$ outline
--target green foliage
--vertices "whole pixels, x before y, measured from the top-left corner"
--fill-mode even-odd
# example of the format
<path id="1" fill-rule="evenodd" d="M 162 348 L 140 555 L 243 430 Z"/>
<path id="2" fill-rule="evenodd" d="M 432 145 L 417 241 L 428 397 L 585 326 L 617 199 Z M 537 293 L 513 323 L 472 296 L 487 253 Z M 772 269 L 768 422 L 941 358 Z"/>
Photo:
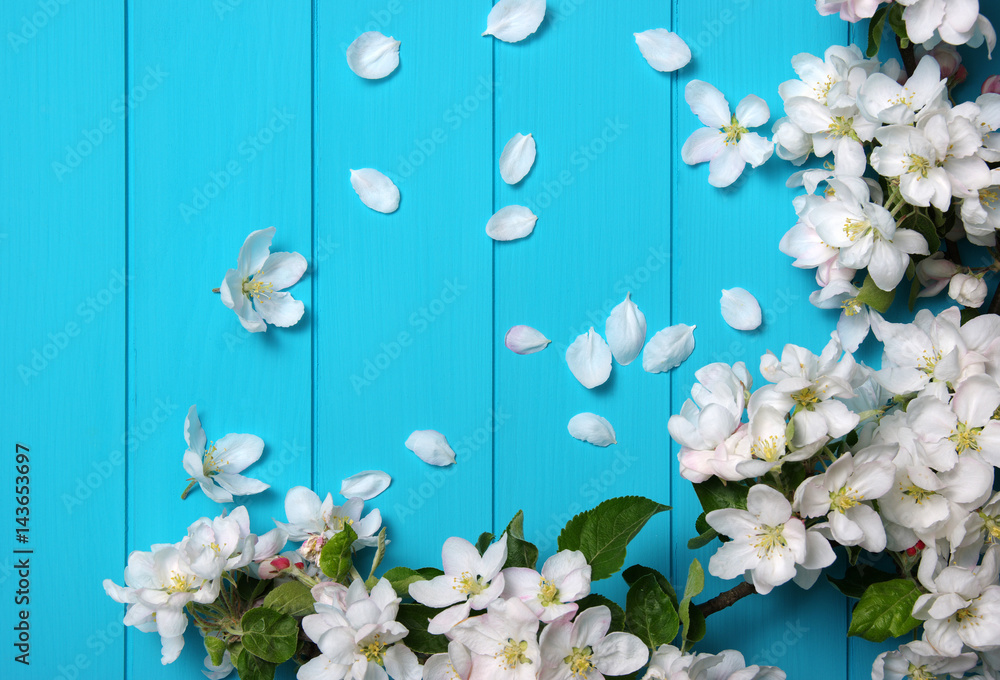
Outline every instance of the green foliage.
<path id="1" fill-rule="evenodd" d="M 869 566 L 861 565 L 851 565 L 846 569 L 844 577 L 838 579 L 828 575 L 827 577 L 830 583 L 845 596 L 855 599 L 860 599 L 868 588 L 874 584 L 894 579 L 895 575 Z"/>
<path id="2" fill-rule="evenodd" d="M 476 547 L 481 556 L 494 540 L 495 536 L 489 532 L 483 532 L 479 537 L 476 543 Z"/>
<path id="3" fill-rule="evenodd" d="M 236 666 L 240 680 L 273 680 L 277 664 L 262 659 L 250 653 L 241 653 L 237 660 Z"/>
<path id="4" fill-rule="evenodd" d="M 440 610 L 431 608 L 421 604 L 401 604 L 396 619 L 410 631 L 403 641 L 412 651 L 424 654 L 431 654 L 447 652 L 448 640 L 442 635 L 431 634 L 427 630 L 429 619 L 438 614 Z"/>
<path id="5" fill-rule="evenodd" d="M 906 579 L 895 579 L 872 584 L 866 589 L 853 613 L 848 635 L 861 637 L 872 642 L 882 642 L 888 638 L 901 636 L 917 627 L 921 623 L 911 615 L 913 605 L 921 594 L 921 590 L 914 581 Z"/>
<path id="6" fill-rule="evenodd" d="M 621 632 L 625 630 L 625 611 L 615 602 L 601 595 L 592 592 L 591 594 L 577 601 L 580 612 L 593 607 L 602 605 L 608 607 L 611 613 L 611 621 L 609 632 Z"/>
<path id="7" fill-rule="evenodd" d="M 881 313 L 885 313 L 891 305 L 895 295 L 895 289 L 891 291 L 883 291 L 875 284 L 870 275 L 866 274 L 864 282 L 857 297 L 858 302 L 866 304 L 873 309 Z"/>
<path id="8" fill-rule="evenodd" d="M 649 647 L 653 649 L 674 639 L 679 631 L 679 619 L 677 611 L 669 596 L 661 587 L 655 575 L 651 573 L 646 573 L 634 582 L 628 592 L 626 600 L 626 624 L 629 631 L 638 637 Z"/>
<path id="9" fill-rule="evenodd" d="M 699 534 L 698 536 L 689 540 L 687 545 L 689 549 L 694 550 L 702 547 L 710 543 L 719 535 L 712 527 L 708 525 L 705 517 L 707 513 L 703 511 L 696 520 L 695 527 Z"/>
<path id="10" fill-rule="evenodd" d="M 679 619 L 684 631 L 685 649 L 687 640 L 691 640 L 692 626 L 691 610 L 696 611 L 700 614 L 700 610 L 692 604 L 692 598 L 703 591 L 705 578 L 703 568 L 698 560 L 694 559 L 690 566 L 683 597 L 678 608 Z M 704 636 L 704 619 L 702 616 L 700 635 Z"/>
<path id="11" fill-rule="evenodd" d="M 897 3 L 889 7 L 885 17 L 885 21 L 900 40 L 901 47 L 905 48 L 909 45 L 909 40 L 903 16 L 904 6 Z"/>
<path id="12" fill-rule="evenodd" d="M 263 600 L 263 607 L 294 617 L 300 617 L 315 613 L 315 602 L 308 587 L 298 581 L 290 581 L 274 587 Z"/>
<path id="13" fill-rule="evenodd" d="M 669 580 L 658 571 L 649 567 L 641 565 L 635 565 L 622 572 L 622 577 L 630 587 L 636 583 L 640 578 L 648 574 L 653 575 L 656 579 L 658 584 L 670 599 L 672 604 L 677 605 L 678 599 L 675 590 Z"/>
<path id="14" fill-rule="evenodd" d="M 734 482 L 727 483 L 715 476 L 704 482 L 692 484 L 705 513 L 718 509 L 731 508 L 746 509 L 746 504 L 749 486 Z"/>
<path id="15" fill-rule="evenodd" d="M 534 569 L 538 558 L 539 552 L 537 547 L 524 539 L 523 528 L 523 512 L 519 510 L 509 523 L 505 531 L 507 538 L 507 559 L 504 567 L 524 567 Z"/>
<path id="16" fill-rule="evenodd" d="M 322 548 L 319 565 L 325 575 L 338 582 L 342 582 L 350 571 L 352 567 L 352 546 L 358 535 L 349 525 L 345 525 L 343 529 L 332 537 Z"/>
<path id="17" fill-rule="evenodd" d="M 879 51 L 887 12 L 887 7 L 880 7 L 875 13 L 871 19 L 869 24 L 868 39 L 868 47 L 866 51 L 866 57 L 871 58 L 876 57 Z"/>
<path id="18" fill-rule="evenodd" d="M 264 607 L 259 607 L 247 611 L 243 616 L 240 623 L 243 633 L 241 639 L 245 652 L 241 657 L 252 655 L 266 661 L 279 664 L 291 658 L 296 651 L 299 627 L 297 621 L 289 615 Z"/>
<path id="19" fill-rule="evenodd" d="M 236 573 L 236 589 L 238 594 L 242 600 L 250 602 L 254 601 L 263 595 L 266 590 L 273 584 L 273 581 L 261 580 L 252 577 L 241 570 Z"/>
<path id="20" fill-rule="evenodd" d="M 441 570 L 430 568 L 424 568 L 416 570 L 405 567 L 395 567 L 383 573 L 383 578 L 387 579 L 393 587 L 397 595 L 404 597 L 408 596 L 408 588 L 413 582 L 427 580 L 443 574 Z"/>
<path id="21" fill-rule="evenodd" d="M 226 644 L 222 639 L 208 634 L 204 639 L 204 644 L 213 665 L 217 666 L 221 664 L 226 650 Z"/>
<path id="22" fill-rule="evenodd" d="M 576 516 L 566 525 L 558 539 L 559 550 L 580 550 L 592 568 L 592 580 L 601 580 L 618 572 L 624 563 L 627 545 L 653 516 L 671 508 L 645 498 L 635 496 L 609 499 L 590 510 Z"/>

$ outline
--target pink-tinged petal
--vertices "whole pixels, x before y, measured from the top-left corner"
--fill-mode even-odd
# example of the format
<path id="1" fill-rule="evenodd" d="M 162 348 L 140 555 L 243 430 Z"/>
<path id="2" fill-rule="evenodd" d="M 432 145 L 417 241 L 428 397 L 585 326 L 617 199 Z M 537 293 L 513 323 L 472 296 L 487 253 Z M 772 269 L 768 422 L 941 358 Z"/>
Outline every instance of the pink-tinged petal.
<path id="1" fill-rule="evenodd" d="M 505 336 L 505 346 L 512 351 L 518 354 L 523 355 L 532 354 L 543 350 L 552 342 L 541 333 L 532 327 L 522 325 L 516 325 L 511 328 Z"/>
<path id="2" fill-rule="evenodd" d="M 505 589 L 505 579 L 503 573 L 499 573 L 492 579 L 491 584 L 478 594 L 471 596 L 469 601 L 472 608 L 479 610 L 484 609 L 491 603 L 501 597 Z"/>
<path id="3" fill-rule="evenodd" d="M 505 600 L 514 597 L 524 600 L 531 599 L 538 595 L 540 589 L 541 575 L 533 569 L 512 567 L 503 571 L 505 587 L 502 596 Z"/>
<path id="4" fill-rule="evenodd" d="M 585 610 L 576 617 L 570 639 L 570 645 L 581 648 L 595 645 L 606 635 L 611 623 L 611 614 L 609 608 L 603 605 L 599 605 Z"/>
<path id="5" fill-rule="evenodd" d="M 454 627 L 469 617 L 471 610 L 471 602 L 465 601 L 448 608 L 434 616 L 428 623 L 428 632 L 437 635 L 442 635 L 454 629 Z"/>
<path id="6" fill-rule="evenodd" d="M 739 178 L 745 168 L 745 162 L 739 152 L 738 146 L 726 146 L 710 161 L 708 183 L 720 189 L 731 185 Z"/>
<path id="7" fill-rule="evenodd" d="M 718 155 L 725 146 L 726 135 L 719 128 L 703 127 L 694 131 L 688 138 L 682 147 L 682 159 L 688 166 L 710 161 Z"/>
<path id="8" fill-rule="evenodd" d="M 294 252 L 275 252 L 268 257 L 259 273 L 255 275 L 255 279 L 271 283 L 273 290 L 280 291 L 297 283 L 307 269 L 307 261 L 301 254 Z"/>
<path id="9" fill-rule="evenodd" d="M 467 599 L 467 594 L 458 589 L 455 575 L 442 575 L 427 581 L 417 581 L 409 585 L 408 593 L 416 601 L 427 606 L 435 608 L 443 608 Z"/>
<path id="10" fill-rule="evenodd" d="M 495 542 L 486 549 L 481 558 L 479 573 L 487 580 L 491 580 L 499 573 L 507 559 L 507 535 L 505 533 Z M 477 573 L 474 569 L 473 574 Z"/>
<path id="11" fill-rule="evenodd" d="M 256 302 L 256 307 L 262 317 L 266 322 L 279 327 L 289 327 L 294 325 L 302 318 L 304 311 L 304 306 L 302 302 L 294 299 L 288 292 L 272 292 L 266 297 L 259 297 Z"/>
<path id="12" fill-rule="evenodd" d="M 685 88 L 685 99 L 692 111 L 705 126 L 719 128 L 731 124 L 731 117 L 728 102 L 719 90 L 708 83 L 698 80 L 691 80 Z"/>
<path id="13" fill-rule="evenodd" d="M 276 228 L 272 226 L 265 229 L 254 231 L 247 237 L 239 253 L 237 270 L 241 279 L 253 274 L 261 269 L 268 257 L 271 244 Z"/>
<path id="14" fill-rule="evenodd" d="M 272 557 L 276 555 L 283 549 L 287 542 L 287 535 L 280 528 L 275 528 L 259 536 L 255 545 L 254 560 L 258 562 Z"/>
<path id="15" fill-rule="evenodd" d="M 737 120 L 743 127 L 750 128 L 755 128 L 766 124 L 770 117 L 770 111 L 765 101 L 759 97 L 751 94 L 745 97 L 738 105 L 735 114 Z"/>

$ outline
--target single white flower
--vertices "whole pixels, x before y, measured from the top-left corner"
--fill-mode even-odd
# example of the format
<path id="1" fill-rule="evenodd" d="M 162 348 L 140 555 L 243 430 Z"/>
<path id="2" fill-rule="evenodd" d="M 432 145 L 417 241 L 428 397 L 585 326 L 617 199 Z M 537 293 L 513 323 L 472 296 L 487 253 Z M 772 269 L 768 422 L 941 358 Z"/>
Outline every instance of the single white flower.
<path id="1" fill-rule="evenodd" d="M 511 567 L 503 571 L 505 588 L 502 596 L 506 599 L 513 597 L 521 599 L 542 622 L 548 623 L 575 614 L 578 608 L 576 601 L 590 594 L 591 586 L 591 568 L 582 552 L 563 550 L 548 558 L 542 567 L 541 573 L 529 568 Z"/>
<path id="2" fill-rule="evenodd" d="M 850 280 L 838 279 L 829 283 L 826 287 L 814 292 L 810 295 L 810 302 L 815 306 L 822 309 L 834 309 L 838 308 L 842 310 L 837 325 L 837 333 L 846 352 L 855 353 L 869 333 L 870 329 L 869 309 L 867 305 L 858 301 L 859 289 L 852 284 Z"/>
<path id="3" fill-rule="evenodd" d="M 961 272 L 957 272 L 950 280 L 948 290 L 949 297 L 965 307 L 978 308 L 983 305 L 987 292 L 987 286 L 982 277 Z"/>
<path id="4" fill-rule="evenodd" d="M 264 443 L 260 437 L 247 434 L 229 434 L 209 444 L 196 410 L 196 406 L 192 404 L 186 417 L 184 432 L 188 447 L 183 458 L 183 467 L 191 476 L 189 485 L 182 494 L 182 500 L 197 482 L 205 494 L 218 503 L 232 502 L 234 495 L 249 495 L 259 493 L 269 488 L 268 484 L 238 474 L 259 459 L 263 451 Z"/>
<path id="5" fill-rule="evenodd" d="M 873 663 L 872 680 L 904 680 L 908 678 L 938 678 L 947 675 L 954 677 L 964 677 L 964 672 L 974 667 L 977 663 L 976 654 L 969 652 L 954 656 L 942 654 L 926 642 L 917 640 L 900 646 L 898 649 L 880 654 Z"/>
<path id="6" fill-rule="evenodd" d="M 279 292 L 297 283 L 307 268 L 306 260 L 301 254 L 293 252 L 270 252 L 271 243 L 276 230 L 274 226 L 265 229 L 254 231 L 248 236 L 240 250 L 237 268 L 228 270 L 220 289 L 222 302 L 236 312 L 243 327 L 250 332 L 266 331 L 268 323 L 281 327 L 292 326 L 300 320 L 304 311 L 303 303 L 294 299 L 286 292 Z"/>
<path id="7" fill-rule="evenodd" d="M 192 571 L 200 577 L 211 580 L 221 577 L 224 572 L 229 572 L 242 568 L 254 560 L 257 537 L 250 532 L 248 512 L 244 506 L 239 506 L 230 513 L 212 519 L 202 518 L 193 523 L 188 530 L 188 535 L 178 546 L 183 552 Z"/>
<path id="8" fill-rule="evenodd" d="M 862 114 L 870 120 L 888 125 L 908 125 L 914 122 L 920 113 L 941 108 L 946 100 L 947 94 L 947 81 L 941 78 L 939 65 L 932 56 L 928 55 L 921 59 L 913 73 L 902 86 L 892 77 L 883 73 L 874 73 L 860 86 L 856 102 Z"/>
<path id="9" fill-rule="evenodd" d="M 490 602 L 486 615 L 460 623 L 451 629 L 451 636 L 467 647 L 474 654 L 472 674 L 478 678 L 477 670 L 484 671 L 481 677 L 496 680 L 536 680 L 541 659 L 537 640 L 539 621 L 523 602 L 516 598 L 508 600 L 497 599 Z"/>
<path id="10" fill-rule="evenodd" d="M 285 511 L 289 523 L 274 521 L 291 541 L 305 541 L 312 537 L 320 536 L 328 540 L 349 525 L 358 537 L 354 544 L 355 548 L 377 545 L 376 535 L 381 525 L 380 511 L 376 508 L 363 518 L 361 517 L 364 503 L 360 498 L 352 498 L 339 506 L 333 504 L 332 494 L 328 493 L 322 502 L 313 490 L 298 485 L 287 492 L 285 502 Z"/>
<path id="11" fill-rule="evenodd" d="M 729 186 L 738 179 L 747 163 L 757 167 L 765 162 L 773 153 L 774 143 L 748 129 L 764 125 L 770 117 L 769 107 L 762 99 L 754 95 L 748 95 L 737 107 L 735 114 L 731 114 L 728 102 L 719 90 L 704 81 L 693 80 L 685 87 L 685 98 L 693 112 L 706 127 L 693 132 L 682 147 L 682 159 L 689 165 L 710 162 L 709 184 L 718 187 Z"/>
<path id="12" fill-rule="evenodd" d="M 539 680 L 604 680 L 605 675 L 622 676 L 638 670 L 646 663 L 649 657 L 648 650 L 640 639 L 632 634 L 621 632 L 607 633 L 611 623 L 611 614 L 608 607 L 601 605 L 584 610 L 572 621 L 565 618 L 551 623 L 542 631 L 539 640 L 542 666 L 538 675 Z"/>

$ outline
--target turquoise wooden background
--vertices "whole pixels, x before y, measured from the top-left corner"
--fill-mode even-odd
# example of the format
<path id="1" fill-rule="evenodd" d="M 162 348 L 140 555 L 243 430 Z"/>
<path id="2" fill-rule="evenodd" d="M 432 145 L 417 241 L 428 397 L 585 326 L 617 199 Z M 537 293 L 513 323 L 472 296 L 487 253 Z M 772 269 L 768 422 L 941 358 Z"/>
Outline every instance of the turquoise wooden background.
<path id="1" fill-rule="evenodd" d="M 643 494 L 676 508 L 652 521 L 630 551 L 629 562 L 657 566 L 683 581 L 697 507 L 690 485 L 679 476 L 665 423 L 686 396 L 698 365 L 745 360 L 755 371 L 760 353 L 791 341 L 820 350 L 836 320 L 808 305 L 811 275 L 793 269 L 776 244 L 794 219 L 784 164 L 774 161 L 722 192 L 707 185 L 707 168 L 681 165 L 679 147 L 698 123 L 683 102 L 683 85 L 694 77 L 716 84 L 733 104 L 755 92 L 780 116 L 777 84 L 791 77 L 790 56 L 851 39 L 845 23 L 817 16 L 812 3 L 751 0 L 552 0 L 540 33 L 517 45 L 480 37 L 491 0 L 185 1 L 3 0 L 0 23 L 6 37 L 0 53 L 0 249 L 3 296 L 3 517 L 8 518 L 0 559 L 3 600 L 2 678 L 188 678 L 202 666 L 194 628 L 179 662 L 161 668 L 158 637 L 121 629 L 122 607 L 103 595 L 102 578 L 120 579 L 128 551 L 180 539 L 190 521 L 221 509 L 198 492 L 181 503 L 184 412 L 196 402 L 211 439 L 229 432 L 258 433 L 268 446 L 252 473 L 273 487 L 247 503 L 258 532 L 283 516 L 283 492 L 300 483 L 337 494 L 341 478 L 370 467 L 389 471 L 394 484 L 377 500 L 391 537 L 390 563 L 438 565 L 443 539 L 501 529 L 518 508 L 525 510 L 527 533 L 549 555 L 559 529 L 573 514 L 613 495 Z M 713 617 L 702 651 L 739 648 L 751 662 L 780 664 L 792 678 L 867 678 L 876 647 L 847 640 L 848 602 L 823 584 L 806 594 L 792 585 Z M 688 362 L 668 376 L 616 365 L 608 385 L 587 392 L 571 376 L 562 353 L 576 335 L 597 326 L 629 290 L 648 318 L 650 334 L 672 323 L 697 323 L 697 350 Z M 292 292 L 308 310 L 299 326 L 250 336 L 213 293 L 250 230 L 276 225 L 276 248 L 304 253 L 311 268 Z M 13 455 L 18 441 L 31 450 L 31 667 L 13 663 Z M 385 81 L 364 82 L 346 68 L 345 45 L 366 29 L 401 39 L 401 68 Z M 640 57 L 632 32 L 668 26 L 689 41 L 695 60 L 675 77 L 657 73 Z M 404 197 L 398 213 L 382 216 L 363 207 L 348 182 L 348 168 L 378 167 L 396 181 Z M 766 310 L 764 327 L 749 335 L 726 327 L 717 309 L 721 287 L 748 287 Z M 499 151 L 515 132 L 534 133 L 540 153 L 532 173 L 515 188 L 502 183 L 496 170 Z M 524 242 L 492 243 L 482 228 L 495 209 L 511 203 L 529 205 L 540 217 L 534 234 Z M 431 469 L 402 446 L 412 429 L 444 431 L 460 457 L 455 468 Z M 579 411 L 597 411 L 614 423 L 620 444 L 603 450 L 570 439 L 565 423 Z M 523 322 L 545 331 L 554 345 L 539 355 L 518 357 L 502 347 L 505 329 Z M 602 584 L 605 593 L 624 596 L 618 581 Z M 712 579 L 706 596 L 726 587 Z"/>

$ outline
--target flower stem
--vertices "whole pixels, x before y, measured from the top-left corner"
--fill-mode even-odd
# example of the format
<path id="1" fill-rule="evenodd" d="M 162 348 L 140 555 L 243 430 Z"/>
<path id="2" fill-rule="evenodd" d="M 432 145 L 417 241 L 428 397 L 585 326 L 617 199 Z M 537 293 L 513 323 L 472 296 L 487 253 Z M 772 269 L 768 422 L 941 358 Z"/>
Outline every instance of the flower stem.
<path id="1" fill-rule="evenodd" d="M 988 308 L 986 313 L 993 314 L 1000 314 L 1000 286 L 999 284 L 991 300 Z"/>
<path id="2" fill-rule="evenodd" d="M 754 587 L 750 582 L 743 582 L 738 585 L 701 604 L 697 605 L 705 617 L 729 607 L 739 600 L 751 594 L 757 593 Z"/>
<path id="3" fill-rule="evenodd" d="M 902 45 L 901 38 L 896 35 L 896 41 L 905 70 L 908 76 L 912 76 L 917 66 L 914 50 L 913 42 L 908 42 L 905 48 Z"/>
<path id="4" fill-rule="evenodd" d="M 184 490 L 181 495 L 182 500 L 186 499 L 186 498 L 197 482 L 193 479 L 191 479 L 188 485 Z"/>

